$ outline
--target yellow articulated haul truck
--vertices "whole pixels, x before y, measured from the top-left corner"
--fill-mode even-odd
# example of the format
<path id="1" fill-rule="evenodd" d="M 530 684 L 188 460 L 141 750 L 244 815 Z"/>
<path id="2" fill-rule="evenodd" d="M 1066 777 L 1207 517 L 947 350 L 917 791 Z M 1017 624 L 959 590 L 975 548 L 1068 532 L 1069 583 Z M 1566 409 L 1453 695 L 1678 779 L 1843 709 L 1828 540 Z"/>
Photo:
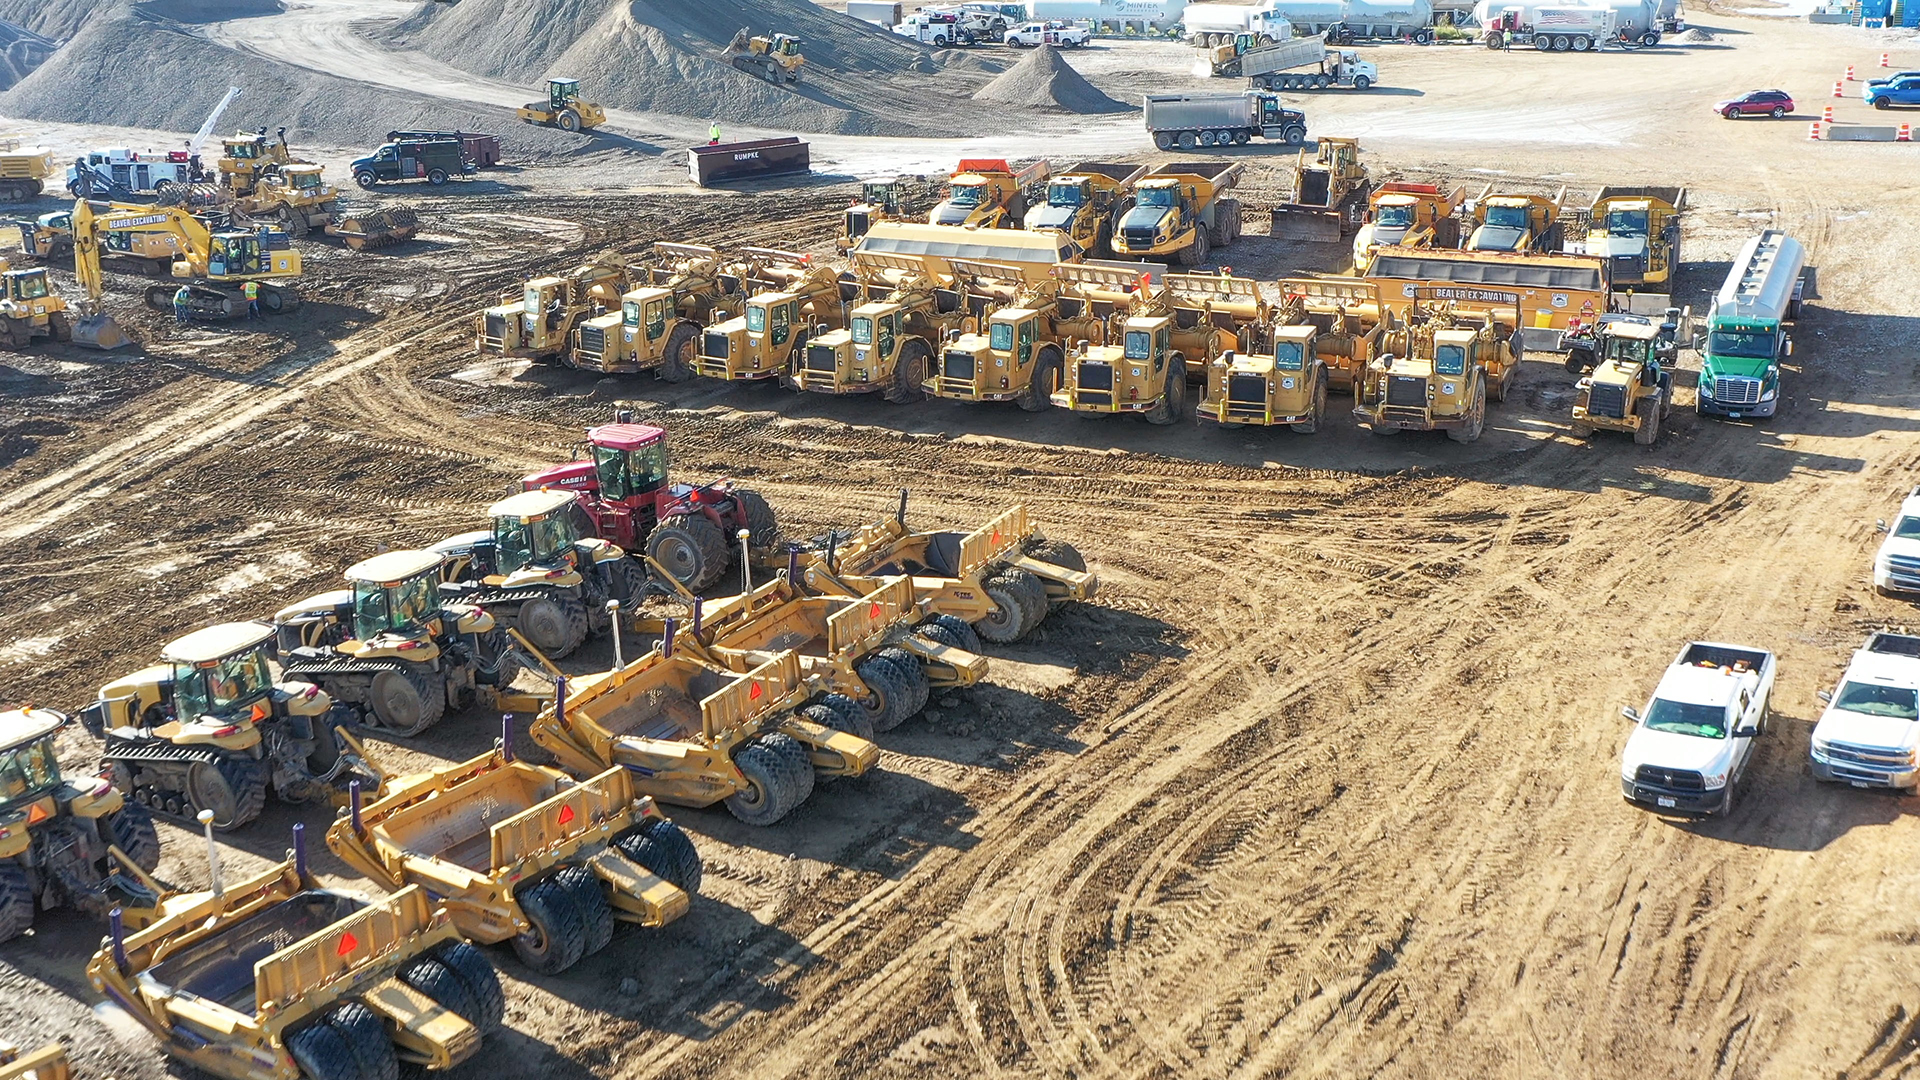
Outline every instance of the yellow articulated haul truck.
<path id="1" fill-rule="evenodd" d="M 596 776 L 615 766 L 630 773 L 635 791 L 669 803 L 700 808 L 722 802 L 743 823 L 765 826 L 778 822 L 810 797 L 817 776 L 860 776 L 879 764 L 879 747 L 846 729 L 859 721 L 848 701 L 820 695 L 802 676 L 799 658 L 789 650 L 778 651 L 750 670 L 736 673 L 706 654 L 693 627 L 681 642 L 677 620 L 663 624 L 659 647 L 608 672 L 558 682 L 554 707 L 542 712 L 529 730 L 533 740 L 575 776 Z"/>
<path id="2" fill-rule="evenodd" d="M 707 324 L 739 314 L 744 298 L 741 281 L 749 268 L 730 261 L 715 249 L 706 246 L 661 242 L 652 249 L 660 264 L 647 269 L 648 280 L 621 295 L 617 310 L 582 320 L 575 327 L 566 360 L 573 367 L 623 375 L 652 370 L 665 382 L 682 382 L 695 372 L 700 334 Z"/>
<path id="3" fill-rule="evenodd" d="M 350 867 L 392 890 L 416 885 L 438 898 L 462 936 L 482 946 L 510 942 L 521 963 L 545 975 L 561 972 L 609 945 L 617 921 L 658 928 L 686 914 L 700 879 L 700 860 L 687 836 L 660 813 L 650 798 L 636 795 L 628 771 L 616 766 L 576 783 L 562 771 L 515 760 L 510 719 L 500 746 L 479 757 L 400 780 L 384 797 L 362 808 L 358 801 L 327 831 L 327 845 Z"/>
<path id="4" fill-rule="evenodd" d="M 916 256 L 884 255 L 857 249 L 851 257 L 863 302 L 851 308 L 846 327 L 811 337 L 789 376 L 789 384 L 796 390 L 841 395 L 878 392 L 897 405 L 922 400 L 936 345 L 970 318 L 949 279 L 932 277 L 926 260 Z"/>
<path id="5" fill-rule="evenodd" d="M 1029 209 L 1024 217 L 1024 228 L 1040 230 L 1057 230 L 1068 235 L 1088 257 L 1099 258 L 1110 254 L 1112 232 L 1118 221 L 1132 206 L 1131 193 L 1136 182 L 1147 173 L 1147 166 L 1089 161 L 1077 163 L 1049 180 L 1045 201 Z"/>
<path id="6" fill-rule="evenodd" d="M 628 274 L 616 255 L 608 251 L 594 261 L 557 275 L 545 275 L 529 279 L 519 294 L 502 297 L 501 303 L 483 310 L 476 318 L 476 348 L 479 354 L 531 359 L 543 363 L 560 360 L 571 345 L 576 327 L 583 321 L 620 307 L 620 298 L 629 288 Z"/>
<path id="7" fill-rule="evenodd" d="M 497 974 L 483 954 L 462 939 L 447 911 L 417 885 L 373 901 L 321 886 L 308 867 L 299 824 L 292 858 L 257 875 L 226 883 L 216 860 L 209 892 L 170 896 L 163 916 L 137 932 L 126 933 L 115 918 L 109 938 L 86 966 L 92 986 L 153 1036 L 170 1058 L 224 1080 L 352 1080 L 395 1076 L 401 1064 L 440 1073 L 480 1054 L 484 1038 L 502 1028 L 504 1000 Z"/>
<path id="8" fill-rule="evenodd" d="M 756 263 L 743 286 L 750 292 L 742 308 L 723 321 L 709 323 L 701 335 L 694 368 L 700 376 L 731 381 L 754 381 L 786 377 L 803 355 L 811 336 L 846 327 L 847 294 L 858 290 L 830 266 L 813 264 L 810 256 L 772 249 L 748 248 L 743 252 Z"/>
<path id="9" fill-rule="evenodd" d="M 1524 352 L 1518 331 L 1520 296 L 1486 289 L 1433 288 L 1417 290 L 1406 325 L 1387 333 L 1379 358 L 1367 367 L 1355 388 L 1355 416 L 1377 435 L 1392 435 L 1404 430 L 1445 430 L 1449 439 L 1464 443 L 1475 441 L 1484 429 L 1488 399 L 1503 400 Z"/>
<path id="10" fill-rule="evenodd" d="M 1159 166 L 1136 181 L 1133 204 L 1114 229 L 1111 244 L 1115 257 L 1172 261 L 1185 267 L 1205 264 L 1209 251 L 1231 244 L 1241 234 L 1241 202 L 1226 196 L 1242 176 L 1242 165 L 1216 162 L 1178 162 Z"/>
<path id="11" fill-rule="evenodd" d="M 1584 253 L 1606 260 L 1615 309 L 1643 315 L 1659 315 L 1672 304 L 1673 276 L 1680 264 L 1681 217 L 1685 209 L 1687 190 L 1683 187 L 1604 186 L 1585 213 Z"/>
<path id="12" fill-rule="evenodd" d="M 1015 171 L 1005 159 L 962 159 L 950 179 L 948 196 L 928 214 L 927 224 L 987 228 L 1020 228 L 1027 214 L 1026 188 L 1047 181 L 1051 174 L 1050 163 L 1044 158 Z"/>
<path id="13" fill-rule="evenodd" d="M 1467 250 L 1517 253 L 1534 252 L 1557 252 L 1561 247 L 1559 221 L 1567 193 L 1564 186 L 1552 197 L 1533 194 L 1510 194 L 1490 195 L 1490 185 L 1474 203 L 1472 221 L 1474 226 L 1463 248 Z"/>
<path id="14" fill-rule="evenodd" d="M 1174 329 L 1167 290 L 1154 288 L 1150 273 L 1103 266 L 1059 266 L 1060 278 L 1103 314 L 1101 335 L 1076 339 L 1067 351 L 1061 388 L 1052 397 L 1054 405 L 1085 414 L 1136 414 L 1157 425 L 1171 424 L 1184 415 L 1187 397 L 1188 363 L 1173 345 Z"/>
<path id="15" fill-rule="evenodd" d="M 1455 248 L 1459 242 L 1459 222 L 1456 214 L 1464 200 L 1465 188 L 1456 188 L 1448 194 L 1435 185 L 1398 182 L 1380 185 L 1369 197 L 1368 219 L 1356 231 L 1353 248 L 1354 274 L 1366 274 L 1376 252 L 1381 247 L 1419 248 L 1424 247 Z"/>

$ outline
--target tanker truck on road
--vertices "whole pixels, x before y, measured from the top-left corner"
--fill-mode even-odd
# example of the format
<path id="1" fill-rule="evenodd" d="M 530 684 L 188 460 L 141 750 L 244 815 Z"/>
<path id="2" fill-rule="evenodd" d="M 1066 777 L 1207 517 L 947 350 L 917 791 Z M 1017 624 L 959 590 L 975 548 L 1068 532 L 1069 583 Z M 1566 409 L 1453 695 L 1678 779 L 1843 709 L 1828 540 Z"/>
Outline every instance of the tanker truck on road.
<path id="1" fill-rule="evenodd" d="M 1767 229 L 1746 243 L 1734 260 L 1729 276 L 1716 294 L 1708 311 L 1706 344 L 1701 351 L 1701 369 L 1697 384 L 1696 411 L 1701 416 L 1770 417 L 1776 413 L 1781 393 L 1782 363 L 1793 351 L 1784 324 L 1799 318 L 1806 255 L 1801 244 L 1781 230 Z"/>

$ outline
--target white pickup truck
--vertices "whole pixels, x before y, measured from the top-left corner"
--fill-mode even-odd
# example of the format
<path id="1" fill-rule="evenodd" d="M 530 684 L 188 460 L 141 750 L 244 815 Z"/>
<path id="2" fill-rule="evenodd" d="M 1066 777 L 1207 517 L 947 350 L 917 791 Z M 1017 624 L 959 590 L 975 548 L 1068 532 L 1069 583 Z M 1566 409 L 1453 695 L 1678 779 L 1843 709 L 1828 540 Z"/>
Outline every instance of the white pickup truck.
<path id="1" fill-rule="evenodd" d="M 1817 780 L 1848 783 L 1858 787 L 1914 788 L 1920 780 L 1916 759 L 1920 752 L 1920 637 L 1880 631 L 1871 635 L 1863 647 L 1855 652 L 1835 691 L 1819 693 L 1827 707 L 1811 733 L 1810 751 L 1813 774 Z"/>
<path id="2" fill-rule="evenodd" d="M 1013 47 L 1036 47 L 1042 45 L 1061 47 L 1077 47 L 1087 45 L 1091 38 L 1091 31 L 1085 27 L 1057 21 L 1053 22 L 1030 22 L 1007 31 L 1003 39 L 1004 44 Z"/>
<path id="3" fill-rule="evenodd" d="M 1626 708 L 1621 712 L 1637 724 L 1622 753 L 1621 782 L 1625 799 L 1656 811 L 1701 815 L 1730 812 L 1737 787 L 1752 757 L 1754 739 L 1764 732 L 1769 716 L 1768 700 L 1777 668 L 1771 651 L 1727 644 L 1691 641 L 1668 668 L 1643 711 Z"/>

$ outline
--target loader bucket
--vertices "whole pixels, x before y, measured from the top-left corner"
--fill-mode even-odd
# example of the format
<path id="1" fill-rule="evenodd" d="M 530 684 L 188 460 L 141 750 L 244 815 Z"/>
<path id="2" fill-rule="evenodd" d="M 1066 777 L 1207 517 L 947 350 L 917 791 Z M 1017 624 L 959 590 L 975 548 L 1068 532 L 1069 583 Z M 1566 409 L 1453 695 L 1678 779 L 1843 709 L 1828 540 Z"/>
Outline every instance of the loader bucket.
<path id="1" fill-rule="evenodd" d="M 93 349 L 110 350 L 133 344 L 133 340 L 114 319 L 105 315 L 93 315 L 80 318 L 71 329 L 73 344 Z"/>
<path id="2" fill-rule="evenodd" d="M 418 233 L 419 225 L 417 213 L 411 208 L 401 207 L 396 209 L 375 211 L 343 219 L 337 224 L 327 228 L 327 233 L 338 237 L 351 249 L 356 251 L 387 246 L 412 239 Z"/>
<path id="3" fill-rule="evenodd" d="M 1342 219 L 1340 213 L 1301 208 L 1277 208 L 1272 211 L 1271 234 L 1274 238 L 1317 243 L 1338 243 L 1343 236 Z"/>

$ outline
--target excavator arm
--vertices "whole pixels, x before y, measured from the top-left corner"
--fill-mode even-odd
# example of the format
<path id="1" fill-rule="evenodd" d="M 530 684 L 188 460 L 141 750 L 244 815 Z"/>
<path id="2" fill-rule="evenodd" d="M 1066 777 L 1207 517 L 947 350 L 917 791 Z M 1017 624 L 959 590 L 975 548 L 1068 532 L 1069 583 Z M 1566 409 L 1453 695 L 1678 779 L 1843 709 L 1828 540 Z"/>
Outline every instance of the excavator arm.
<path id="1" fill-rule="evenodd" d="M 77 201 L 71 216 L 76 278 L 88 296 L 80 310 L 81 316 L 72 329 L 73 342 L 86 347 L 107 350 L 131 344 L 132 340 L 118 324 L 101 310 L 101 300 L 104 294 L 104 283 L 99 252 L 100 232 L 90 203 L 83 199 Z"/>

